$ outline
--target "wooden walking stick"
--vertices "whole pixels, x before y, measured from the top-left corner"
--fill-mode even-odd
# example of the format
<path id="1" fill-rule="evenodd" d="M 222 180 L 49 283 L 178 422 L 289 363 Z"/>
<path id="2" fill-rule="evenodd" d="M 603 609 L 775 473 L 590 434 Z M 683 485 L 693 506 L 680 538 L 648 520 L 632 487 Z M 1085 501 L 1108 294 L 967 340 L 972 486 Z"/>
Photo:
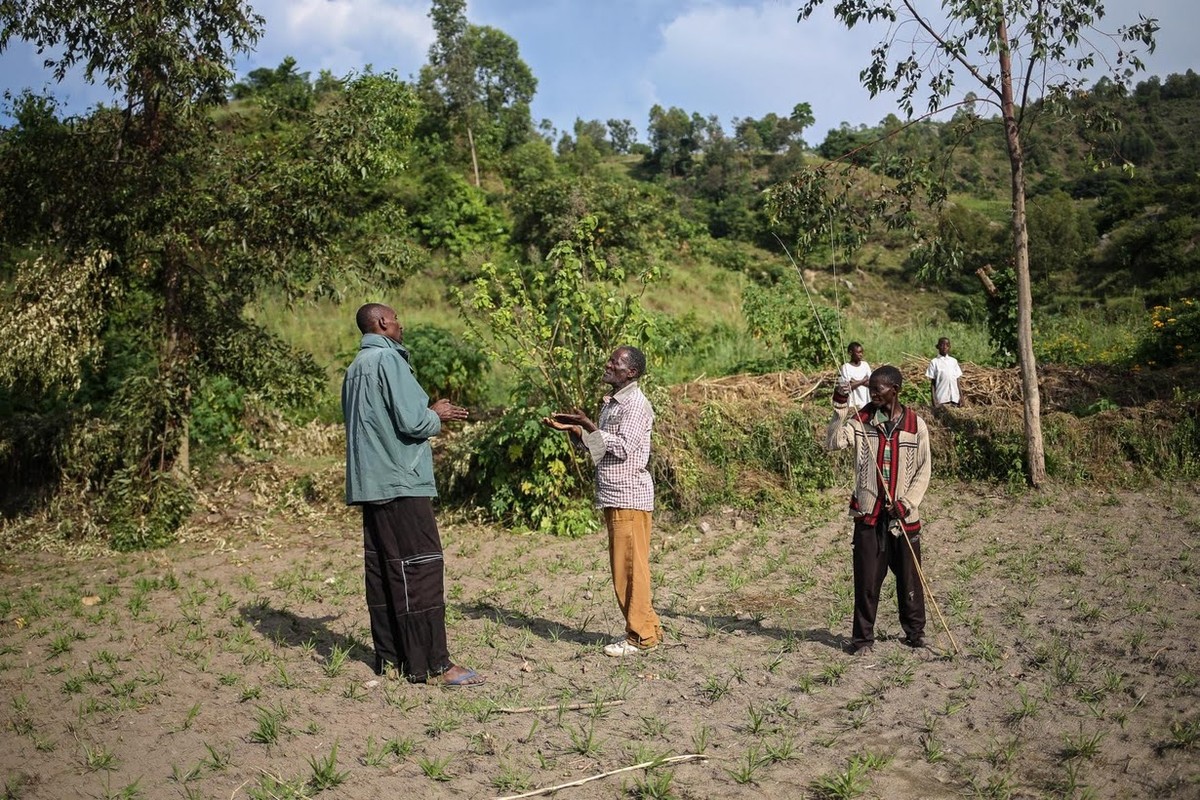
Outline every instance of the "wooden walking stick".
<path id="1" fill-rule="evenodd" d="M 918 577 L 924 593 L 928 597 L 935 612 L 954 649 L 956 655 L 961 653 L 961 649 L 950 630 L 947 623 L 925 578 L 921 564 L 914 547 L 904 526 L 900 524 L 901 534 L 907 544 L 915 566 Z M 893 498 L 877 461 L 871 459 L 888 502 L 889 509 L 895 507 L 895 502 Z"/>

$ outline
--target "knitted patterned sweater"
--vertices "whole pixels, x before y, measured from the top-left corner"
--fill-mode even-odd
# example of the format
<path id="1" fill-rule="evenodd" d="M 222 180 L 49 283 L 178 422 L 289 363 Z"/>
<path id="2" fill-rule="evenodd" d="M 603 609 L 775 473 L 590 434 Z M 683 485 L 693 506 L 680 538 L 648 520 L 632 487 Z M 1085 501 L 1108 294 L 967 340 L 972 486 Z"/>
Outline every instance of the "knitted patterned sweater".
<path id="1" fill-rule="evenodd" d="M 855 488 L 850 503 L 850 515 L 858 521 L 873 525 L 887 506 L 887 494 L 895 499 L 902 513 L 901 521 L 906 531 L 914 533 L 920 530 L 919 507 L 929 486 L 931 465 L 928 429 L 924 421 L 911 409 L 904 407 L 897 423 L 888 437 L 886 427 L 873 421 L 876 405 L 870 404 L 851 416 L 847 404 L 834 403 L 834 415 L 827 426 L 825 446 L 828 451 L 853 448 L 855 456 Z M 887 492 L 880 491 L 887 474 Z"/>

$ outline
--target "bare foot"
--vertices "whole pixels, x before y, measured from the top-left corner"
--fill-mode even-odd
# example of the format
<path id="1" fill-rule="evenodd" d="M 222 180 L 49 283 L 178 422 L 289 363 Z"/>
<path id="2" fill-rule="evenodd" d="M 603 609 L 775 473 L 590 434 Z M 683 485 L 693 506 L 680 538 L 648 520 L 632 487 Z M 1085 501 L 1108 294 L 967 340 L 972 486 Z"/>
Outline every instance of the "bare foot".
<path id="1" fill-rule="evenodd" d="M 472 669 L 457 665 L 453 665 L 440 675 L 431 677 L 429 682 L 449 686 L 475 686 L 484 684 L 486 679 Z"/>

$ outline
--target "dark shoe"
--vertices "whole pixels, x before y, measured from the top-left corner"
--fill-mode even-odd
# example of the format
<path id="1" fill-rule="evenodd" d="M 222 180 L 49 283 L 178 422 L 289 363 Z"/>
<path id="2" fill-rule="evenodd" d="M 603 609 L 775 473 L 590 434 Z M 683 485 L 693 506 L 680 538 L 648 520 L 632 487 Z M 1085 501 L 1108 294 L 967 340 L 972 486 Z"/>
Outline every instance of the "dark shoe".
<path id="1" fill-rule="evenodd" d="M 373 668 L 374 674 L 378 676 L 383 675 L 385 667 L 385 664 L 381 656 L 377 655 L 375 657 Z"/>
<path id="2" fill-rule="evenodd" d="M 911 648 L 920 649 L 927 647 L 927 643 L 923 635 L 919 635 L 914 637 L 910 637 L 906 636 L 903 641 L 905 645 Z"/>
<path id="3" fill-rule="evenodd" d="M 869 656 L 873 653 L 873 645 L 869 643 L 864 644 L 852 645 L 850 648 L 850 654 L 856 657 Z"/>

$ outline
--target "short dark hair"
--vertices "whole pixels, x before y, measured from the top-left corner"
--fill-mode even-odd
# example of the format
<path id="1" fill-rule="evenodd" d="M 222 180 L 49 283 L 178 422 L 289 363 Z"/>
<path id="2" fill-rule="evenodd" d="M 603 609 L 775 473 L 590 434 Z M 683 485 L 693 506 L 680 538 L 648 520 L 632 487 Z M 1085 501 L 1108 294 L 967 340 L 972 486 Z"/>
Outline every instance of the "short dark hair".
<path id="1" fill-rule="evenodd" d="M 375 321 L 388 307 L 379 303 L 368 303 L 361 306 L 356 313 L 356 323 L 361 333 L 365 334 L 373 331 L 375 327 Z"/>
<path id="2" fill-rule="evenodd" d="M 939 345 L 944 342 L 949 343 L 950 343 L 950 339 L 947 337 L 942 336 L 944 337 L 939 338 L 937 342 L 938 346 Z"/>
<path id="3" fill-rule="evenodd" d="M 883 365 L 873 370 L 869 380 L 879 379 L 900 390 L 903 385 L 903 376 L 899 369 L 891 365 Z"/>
<path id="4" fill-rule="evenodd" d="M 847 348 L 847 351 L 850 352 L 857 348 L 862 349 L 862 344 L 856 341 L 851 341 Z"/>
<path id="5" fill-rule="evenodd" d="M 617 350 L 626 353 L 629 366 L 633 369 L 637 371 L 639 378 L 645 375 L 646 369 L 646 358 L 643 352 L 636 347 L 628 345 L 621 345 Z"/>

